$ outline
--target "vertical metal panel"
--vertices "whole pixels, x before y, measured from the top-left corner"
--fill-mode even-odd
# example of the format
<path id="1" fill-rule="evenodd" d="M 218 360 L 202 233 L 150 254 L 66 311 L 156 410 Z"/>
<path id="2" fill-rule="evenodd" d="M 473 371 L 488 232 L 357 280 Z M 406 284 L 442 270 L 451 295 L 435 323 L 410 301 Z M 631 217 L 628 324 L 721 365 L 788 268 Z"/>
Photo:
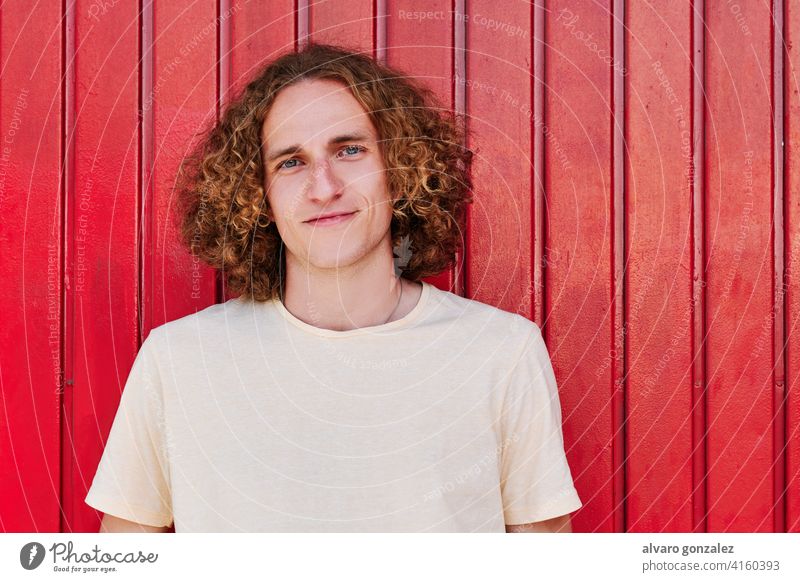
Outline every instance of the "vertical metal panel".
<path id="1" fill-rule="evenodd" d="M 785 45 L 781 48 L 785 58 L 785 65 L 783 70 L 785 164 L 784 169 L 785 215 L 785 276 L 787 292 L 786 297 L 785 339 L 788 344 L 786 351 L 786 370 L 785 385 L 787 393 L 785 408 L 785 477 L 784 481 L 785 509 L 785 528 L 787 532 L 800 533 L 800 343 L 797 339 L 800 332 L 800 295 L 797 290 L 800 279 L 800 6 L 795 2 L 785 2 L 784 29 Z"/>
<path id="2" fill-rule="evenodd" d="M 705 41 L 704 0 L 693 0 L 692 5 L 692 15 L 690 23 L 692 31 L 691 59 L 693 72 L 691 79 L 692 129 L 691 139 L 692 237 L 693 247 L 691 312 L 692 334 L 692 408 L 690 421 L 692 426 L 693 531 L 702 532 L 707 530 L 707 442 L 706 419 L 707 402 L 706 345 L 706 301 L 705 182 L 705 122 L 706 114 L 705 99 L 706 95 L 705 80 Z"/>
<path id="3" fill-rule="evenodd" d="M 626 191 L 624 212 L 626 224 L 624 278 L 626 296 L 624 328 L 624 381 L 627 389 L 626 430 L 626 531 L 692 531 L 692 427 L 689 421 L 692 413 L 692 249 L 692 175 L 691 34 L 691 7 L 687 2 L 656 6 L 637 2 L 627 2 L 627 61 L 614 60 L 615 73 L 622 73 L 626 87 Z M 623 352 L 617 350 L 608 360 L 623 363 Z"/>
<path id="4" fill-rule="evenodd" d="M 800 423 L 797 272 L 800 252 L 798 152 L 800 97 L 797 6 L 783 0 L 768 3 L 689 0 L 656 6 L 615 0 L 602 3 L 438 0 L 423 7 L 432 17 L 407 16 L 420 5 L 404 0 L 337 2 L 220 0 L 215 3 L 39 3 L 33 8 L 13 0 L 0 7 L 0 204 L 5 276 L 0 277 L 0 531 L 97 531 L 98 515 L 83 503 L 139 343 L 151 328 L 221 300 L 216 273 L 191 259 L 175 237 L 172 192 L 179 162 L 227 102 L 267 61 L 310 38 L 363 50 L 430 85 L 444 104 L 467 114 L 474 159 L 474 202 L 467 216 L 463 287 L 457 268 L 428 279 L 436 285 L 526 316 L 542 325 L 561 392 L 566 451 L 584 506 L 573 519 L 576 531 L 800 531 Z"/>
<path id="5" fill-rule="evenodd" d="M 217 38 L 219 21 L 216 4 L 181 1 L 152 4 L 152 46 L 143 46 L 144 58 L 152 62 L 152 90 L 146 98 L 152 101 L 152 125 L 142 129 L 152 135 L 152 150 L 144 162 L 152 169 L 146 177 L 146 193 L 144 203 L 145 225 L 142 310 L 144 317 L 142 334 L 146 336 L 153 327 L 196 311 L 214 303 L 216 298 L 216 278 L 213 270 L 192 259 L 176 239 L 173 192 L 179 164 L 196 142 L 196 133 L 215 121 L 217 96 Z"/>
<path id="6" fill-rule="evenodd" d="M 625 493 L 614 488 L 617 467 L 614 463 L 613 446 L 622 427 L 615 423 L 614 406 L 613 316 L 614 284 L 612 275 L 613 257 L 612 147 L 614 131 L 612 115 L 612 71 L 602 56 L 612 54 L 611 3 L 548 2 L 546 59 L 545 144 L 545 176 L 547 245 L 552 258 L 548 263 L 545 289 L 547 309 L 546 318 L 548 344 L 561 391 L 565 438 L 576 483 L 585 505 L 576 516 L 576 526 L 584 531 L 614 531 L 619 528 Z"/>
<path id="7" fill-rule="evenodd" d="M 613 382 L 612 401 L 612 412 L 613 440 L 612 444 L 614 507 L 614 531 L 625 531 L 628 500 L 626 493 L 627 461 L 627 438 L 625 381 L 627 361 L 624 347 L 625 289 L 625 196 L 626 192 L 624 147 L 626 108 L 624 77 L 620 69 L 611 65 L 612 158 L 611 207 L 612 287 L 612 302 L 611 313 L 613 350 L 623 356 L 621 362 L 618 358 L 611 359 L 611 377 Z M 609 51 L 612 63 L 625 63 L 624 0 L 613 0 L 611 19 L 611 44 Z"/>
<path id="8" fill-rule="evenodd" d="M 466 88 L 466 0 L 453 0 L 453 47 L 454 51 L 452 76 L 453 94 L 453 109 L 457 116 L 467 125 Z M 457 250 L 453 269 L 447 275 L 450 280 L 445 289 L 451 289 L 453 293 L 464 295 L 466 283 L 466 242 L 469 238 L 468 226 L 465 222 L 462 226 L 462 247 Z M 462 146 L 468 147 L 468 136 L 464 134 Z"/>
<path id="9" fill-rule="evenodd" d="M 546 14 L 544 0 L 533 3 L 533 9 L 531 26 L 533 38 L 533 73 L 531 85 L 533 110 L 532 111 L 532 145 L 530 154 L 533 161 L 532 185 L 533 195 L 532 251 L 533 255 L 532 282 L 533 319 L 539 326 L 544 326 L 545 317 L 544 288 L 548 262 L 551 257 L 548 252 L 545 228 L 545 191 L 544 186 L 545 164 L 545 80 Z"/>
<path id="10" fill-rule="evenodd" d="M 461 79 L 454 76 L 454 28 L 463 26 L 463 21 L 458 21 L 455 13 L 451 8 L 451 0 L 438 0 L 426 3 L 425 11 L 431 13 L 431 18 L 417 18 L 411 17 L 420 6 L 408 0 L 387 0 L 385 7 L 386 40 L 385 57 L 387 63 L 432 89 L 444 107 L 454 108 L 454 87 Z M 461 293 L 462 283 L 456 279 L 462 277 L 463 269 L 458 263 L 464 259 L 459 255 L 455 266 L 438 275 L 425 279 L 440 288 Z"/>
<path id="11" fill-rule="evenodd" d="M 76 461 L 73 455 L 63 454 L 64 449 L 74 450 L 74 397 L 75 365 L 74 351 L 75 292 L 78 283 L 82 283 L 83 272 L 74 269 L 78 255 L 73 256 L 73 251 L 77 251 L 72 243 L 74 237 L 75 161 L 75 97 L 76 89 L 75 66 L 75 5 L 64 6 L 62 55 L 63 69 L 62 127 L 63 155 L 61 178 L 64 218 L 62 223 L 64 258 L 63 264 L 64 280 L 62 321 L 64 389 L 61 400 L 61 478 L 60 497 L 70 501 L 73 497 L 73 475 Z M 62 501 L 60 529 L 69 531 L 73 520 L 73 505 Z"/>
<path id="12" fill-rule="evenodd" d="M 60 412 L 63 387 L 63 334 L 62 326 L 64 185 L 61 171 L 63 160 L 63 72 L 64 28 L 60 2 L 29 3 L 13 0 L 3 4 L 0 19 L 0 56 L 3 74 L 0 84 L 0 238 L 4 249 L 0 280 L 0 481 L 0 530 L 8 532 L 52 532 L 60 530 Z"/>
<path id="13" fill-rule="evenodd" d="M 99 515 L 83 502 L 96 470 L 125 381 L 138 349 L 138 279 L 140 267 L 138 254 L 139 90 L 138 66 L 140 19 L 136 4 L 122 3 L 104 8 L 86 0 L 75 4 L 75 45 L 81 58 L 75 59 L 75 95 L 67 135 L 74 157 L 74 188 L 69 190 L 67 231 L 68 263 L 72 275 L 68 298 L 72 305 L 67 320 L 71 344 L 72 415 L 64 418 L 66 438 L 62 454 L 65 459 L 75 459 L 64 482 L 70 486 L 64 492 L 65 531 L 89 531 L 99 526 Z"/>
<path id="14" fill-rule="evenodd" d="M 293 0 L 282 0 L 262 4 L 240 0 L 232 1 L 232 7 L 237 8 L 231 17 L 230 62 L 230 78 L 233 93 L 238 93 L 249 80 L 266 64 L 278 56 L 293 49 L 295 40 L 295 8 Z"/>
<path id="15" fill-rule="evenodd" d="M 708 531 L 769 531 L 772 527 L 772 482 L 773 462 L 772 437 L 774 375 L 772 345 L 773 274 L 771 128 L 771 21 L 769 5 L 753 2 L 740 5 L 749 34 L 745 34 L 725 1 L 706 2 L 706 166 L 707 334 L 707 372 L 708 402 L 706 428 L 708 435 Z"/>
<path id="16" fill-rule="evenodd" d="M 138 291 L 139 323 L 138 331 L 140 345 L 146 336 L 145 332 L 153 326 L 146 326 L 146 321 L 149 317 L 150 303 L 145 299 L 153 294 L 148 289 L 153 276 L 152 246 L 153 232 L 151 217 L 153 200 L 152 185 L 154 150 L 154 111 L 156 96 L 154 84 L 154 23 L 152 0 L 141 0 L 139 50 L 139 109 L 140 113 L 139 146 L 138 227 L 139 286 Z"/>
<path id="17" fill-rule="evenodd" d="M 775 0 L 773 4 L 771 33 L 772 69 L 771 73 L 772 95 L 772 193 L 773 205 L 772 209 L 773 247 L 773 308 L 770 314 L 773 325 L 772 349 L 774 378 L 773 395 L 772 449 L 773 453 L 772 506 L 772 522 L 770 531 L 785 531 L 786 522 L 784 488 L 786 483 L 785 464 L 785 445 L 786 441 L 785 422 L 786 383 L 785 364 L 785 300 L 786 288 L 785 265 L 784 166 L 784 115 L 783 70 L 784 66 L 783 37 L 784 15 L 783 0 Z"/>
<path id="18" fill-rule="evenodd" d="M 465 294 L 480 301 L 496 305 L 508 311 L 532 317 L 532 199 L 531 117 L 532 105 L 531 79 L 533 70 L 531 23 L 533 6 L 523 2 L 506 5 L 484 1 L 471 1 L 466 6 L 466 103 L 469 133 L 468 146 L 474 150 L 474 199 L 467 216 L 468 238 Z M 505 24 L 513 34 L 500 33 L 489 25 L 490 21 Z"/>
<path id="19" fill-rule="evenodd" d="M 332 2 L 323 0 L 309 3 L 308 11 L 309 15 L 309 26 L 311 38 L 317 42 L 325 42 L 344 45 L 352 49 L 373 53 L 375 45 L 373 20 L 375 15 L 373 0 L 351 0 L 347 2 Z"/>

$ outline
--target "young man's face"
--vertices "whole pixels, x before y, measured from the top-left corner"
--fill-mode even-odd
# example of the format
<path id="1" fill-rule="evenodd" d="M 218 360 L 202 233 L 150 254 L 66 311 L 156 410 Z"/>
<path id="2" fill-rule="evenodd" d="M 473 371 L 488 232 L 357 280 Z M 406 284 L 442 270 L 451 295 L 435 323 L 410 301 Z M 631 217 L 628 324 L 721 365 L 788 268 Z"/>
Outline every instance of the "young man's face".
<path id="1" fill-rule="evenodd" d="M 275 223 L 285 246 L 287 261 L 295 261 L 318 268 L 341 268 L 356 263 L 385 244 L 391 257 L 390 229 L 392 209 L 386 182 L 386 170 L 378 145 L 378 134 L 368 115 L 344 84 L 329 80 L 305 80 L 283 89 L 276 98 L 262 127 L 262 154 L 265 167 L 265 187 Z M 314 222 L 314 218 L 333 213 L 353 213 L 348 216 Z"/>

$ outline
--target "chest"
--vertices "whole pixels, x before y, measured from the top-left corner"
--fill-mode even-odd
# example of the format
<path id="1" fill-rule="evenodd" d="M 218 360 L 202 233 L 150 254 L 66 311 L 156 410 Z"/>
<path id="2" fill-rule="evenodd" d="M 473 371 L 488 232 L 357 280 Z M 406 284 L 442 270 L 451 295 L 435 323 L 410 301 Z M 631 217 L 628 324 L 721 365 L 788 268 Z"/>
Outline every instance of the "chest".
<path id="1" fill-rule="evenodd" d="M 172 406 L 166 419 L 173 439 L 170 455 L 176 523 L 180 515 L 195 522 L 196 531 L 348 531 L 473 531 L 501 515 L 499 496 L 499 462 L 497 425 L 490 400 L 462 393 L 461 398 L 422 396 L 421 388 L 370 399 L 349 394 L 311 390 L 251 390 L 210 399 L 187 401 L 180 411 Z"/>

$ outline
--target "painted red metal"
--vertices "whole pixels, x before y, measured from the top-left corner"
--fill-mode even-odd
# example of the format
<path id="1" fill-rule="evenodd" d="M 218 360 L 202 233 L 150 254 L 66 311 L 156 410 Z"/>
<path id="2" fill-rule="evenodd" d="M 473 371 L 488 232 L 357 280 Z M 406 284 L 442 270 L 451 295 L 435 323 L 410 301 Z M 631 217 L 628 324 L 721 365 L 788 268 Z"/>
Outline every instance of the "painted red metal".
<path id="1" fill-rule="evenodd" d="M 800 195 L 800 137 L 800 6 L 791 2 L 785 2 L 784 29 L 785 44 L 781 56 L 785 59 L 783 75 L 785 163 L 784 167 L 785 219 L 784 231 L 786 307 L 785 318 L 785 338 L 780 338 L 788 344 L 785 350 L 785 381 L 786 399 L 784 407 L 785 431 L 783 435 L 785 490 L 785 531 L 799 533 L 800 529 L 800 344 L 797 340 L 797 335 L 800 331 L 800 294 L 797 287 L 800 282 Z"/>
<path id="2" fill-rule="evenodd" d="M 545 135 L 544 189 L 546 194 L 545 218 L 545 240 L 551 258 L 547 264 L 544 292 L 546 337 L 561 390 L 565 440 L 577 487 L 585 504 L 575 516 L 576 529 L 587 531 L 614 531 L 620 528 L 619 515 L 624 508 L 625 495 L 614 486 L 621 467 L 615 465 L 615 442 L 624 427 L 619 425 L 614 414 L 614 377 L 615 371 L 613 321 L 614 280 L 612 276 L 614 245 L 614 216 L 613 187 L 612 67 L 581 39 L 590 36 L 605 55 L 611 55 L 611 4 L 556 2 L 548 4 L 545 53 L 545 118 L 539 122 Z"/>
<path id="3" fill-rule="evenodd" d="M 137 6 L 123 3 L 103 12 L 78 4 L 74 11 L 75 47 L 93 47 L 82 51 L 74 61 L 74 83 L 67 88 L 75 94 L 67 110 L 67 121 L 74 129 L 67 132 L 73 178 L 67 199 L 66 227 L 67 263 L 73 275 L 65 292 L 66 318 L 67 371 L 72 380 L 63 397 L 71 403 L 71 413 L 63 419 L 64 436 L 62 452 L 65 468 L 63 486 L 64 531 L 84 532 L 98 529 L 99 515 L 83 503 L 101 455 L 113 418 L 127 375 L 139 347 L 139 214 L 140 131 L 137 110 L 139 105 L 138 48 L 139 27 Z"/>
<path id="4" fill-rule="evenodd" d="M 640 532 L 693 530 L 692 503 L 692 357 L 692 256 L 693 252 L 691 154 L 692 118 L 692 67 L 687 57 L 691 54 L 691 6 L 678 4 L 656 7 L 637 3 L 628 9 L 628 61 L 620 64 L 626 80 L 625 111 L 627 124 L 625 218 L 625 283 L 628 299 L 625 307 L 624 360 L 626 395 L 626 530 Z"/>
<path id="5" fill-rule="evenodd" d="M 0 20 L 0 61 L 3 67 L 0 82 L 0 202 L 2 253 L 0 291 L 0 530 L 10 532 L 38 531 L 55 532 L 61 528 L 61 429 L 65 384 L 63 344 L 63 265 L 64 257 L 62 192 L 65 185 L 62 170 L 64 139 L 61 55 L 62 51 L 61 3 L 41 3 L 34 5 L 16 0 L 3 4 Z"/>
<path id="6" fill-rule="evenodd" d="M 748 5 L 746 23 L 750 34 L 745 36 L 740 24 L 723 4 L 707 6 L 705 165 L 706 213 L 705 230 L 707 286 L 706 292 L 707 448 L 707 527 L 709 531 L 772 531 L 774 453 L 772 440 L 774 373 L 772 342 L 773 274 L 771 87 L 771 17 L 768 4 Z"/>
<path id="7" fill-rule="evenodd" d="M 407 15 L 413 8 L 407 1 L 387 0 L 384 8 L 383 3 L 378 3 L 385 11 L 385 17 L 376 20 L 376 24 L 385 23 L 385 37 L 382 55 L 388 64 L 417 79 L 433 90 L 443 106 L 457 109 L 455 90 L 459 79 L 463 77 L 463 70 L 460 76 L 455 74 L 455 45 L 453 19 L 436 17 L 421 19 L 410 19 Z M 459 255 L 456 266 L 425 280 L 441 288 L 461 294 L 463 286 L 463 256 Z M 444 0 L 425 2 L 425 10 L 434 15 L 451 15 L 451 2 Z"/>
<path id="8" fill-rule="evenodd" d="M 421 8 L 408 0 L 360 0 L 344 3 L 297 1 L 192 3 L 183 2 L 103 5 L 94 2 L 26 4 L 11 0 L 0 7 L 0 205 L 4 254 L 0 292 L 0 532 L 97 531 L 99 515 L 83 503 L 138 347 L 151 328 L 226 298 L 215 272 L 191 260 L 174 233 L 172 191 L 178 166 L 198 133 L 265 62 L 309 38 L 365 50 L 432 87 L 443 103 L 466 114 L 475 157 L 474 200 L 466 223 L 463 272 L 454 268 L 428 280 L 439 286 L 528 317 L 543 327 L 561 393 L 566 450 L 584 507 L 572 517 L 575 531 L 800 531 L 800 398 L 796 395 L 800 352 L 795 338 L 798 315 L 798 177 L 800 20 L 792 3 L 776 0 L 774 22 L 768 5 L 749 3 L 740 15 L 724 3 L 682 2 L 651 6 L 619 0 L 545 3 L 436 0 Z"/>

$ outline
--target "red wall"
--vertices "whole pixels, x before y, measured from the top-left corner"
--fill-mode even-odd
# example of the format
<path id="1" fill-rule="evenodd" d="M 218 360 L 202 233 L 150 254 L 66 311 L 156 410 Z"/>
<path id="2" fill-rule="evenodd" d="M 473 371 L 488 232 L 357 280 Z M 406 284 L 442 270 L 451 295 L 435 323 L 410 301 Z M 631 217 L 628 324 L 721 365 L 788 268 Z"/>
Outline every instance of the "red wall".
<path id="1" fill-rule="evenodd" d="M 467 115 L 475 161 L 475 188 L 460 269 L 429 279 L 438 286 L 526 316 L 542 325 L 561 391 L 566 449 L 584 507 L 572 517 L 575 531 L 713 532 L 800 531 L 800 344 L 794 330 L 800 310 L 797 275 L 800 253 L 800 96 L 794 63 L 800 62 L 800 9 L 785 0 L 685 1 L 656 4 L 625 2 L 430 1 L 423 16 L 411 0 L 300 1 L 128 2 L 6 0 L 0 9 L 0 243 L 0 532 L 98 531 L 99 515 L 83 503 L 138 347 L 151 328 L 226 298 L 217 274 L 192 260 L 174 238 L 172 189 L 179 162 L 192 146 L 194 133 L 218 114 L 229 93 L 273 57 L 310 37 L 361 48 L 432 85 L 445 103 Z"/>

